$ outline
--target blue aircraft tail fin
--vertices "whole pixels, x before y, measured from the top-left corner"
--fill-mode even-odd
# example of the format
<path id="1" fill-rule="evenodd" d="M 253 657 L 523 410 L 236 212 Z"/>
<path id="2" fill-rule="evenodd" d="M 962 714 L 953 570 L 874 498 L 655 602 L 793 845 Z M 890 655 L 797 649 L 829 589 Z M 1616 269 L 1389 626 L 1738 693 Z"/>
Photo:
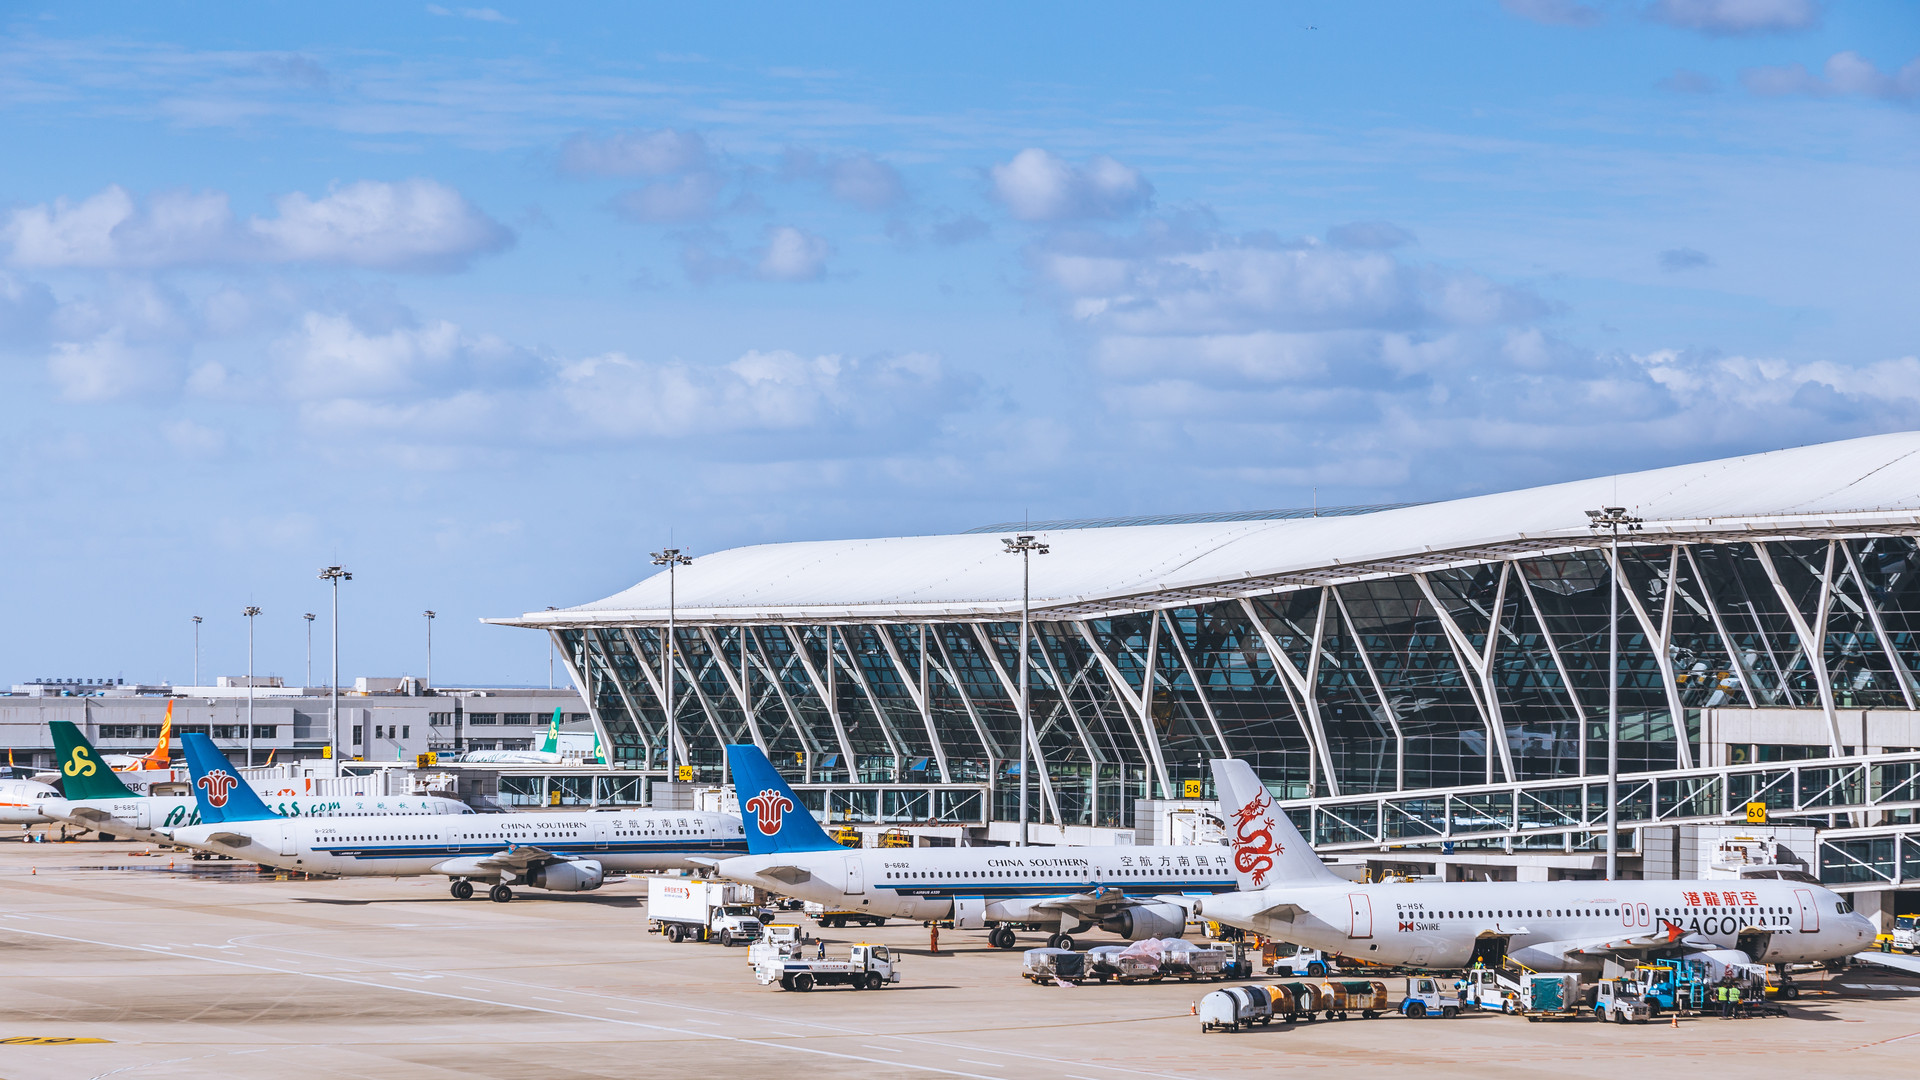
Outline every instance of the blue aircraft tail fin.
<path id="1" fill-rule="evenodd" d="M 829 837 L 760 750 L 752 744 L 729 744 L 726 748 L 729 767 L 741 811 L 750 854 L 757 855 L 797 852 L 835 850 L 842 847 Z"/>
<path id="2" fill-rule="evenodd" d="M 217 748 L 208 736 L 200 733 L 186 733 L 182 738 L 192 785 L 202 822 L 217 823 L 270 819 L 278 816 L 267 807 L 258 794 Z"/>

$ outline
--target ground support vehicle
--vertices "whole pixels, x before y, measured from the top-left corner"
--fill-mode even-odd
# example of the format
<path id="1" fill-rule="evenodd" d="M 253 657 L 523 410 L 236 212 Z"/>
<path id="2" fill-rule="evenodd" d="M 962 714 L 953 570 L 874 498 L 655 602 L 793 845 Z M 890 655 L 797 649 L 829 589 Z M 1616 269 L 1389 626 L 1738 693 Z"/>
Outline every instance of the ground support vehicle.
<path id="1" fill-rule="evenodd" d="M 787 957 L 795 954 L 802 946 L 803 938 L 800 927 L 792 924 L 771 924 L 765 926 L 762 938 L 748 947 L 748 964 L 755 967 L 764 960 L 775 957 Z"/>
<path id="2" fill-rule="evenodd" d="M 1470 969 L 1456 984 L 1462 1011 L 1494 1011 L 1510 1015 L 1518 1014 L 1522 1008 L 1519 994 L 1520 984 L 1499 970 L 1483 967 Z"/>
<path id="3" fill-rule="evenodd" d="M 748 945 L 762 937 L 762 928 L 752 887 L 729 882 L 663 876 L 648 878 L 648 927 L 665 935 L 671 941 L 716 940 L 725 945 Z"/>
<path id="4" fill-rule="evenodd" d="M 1276 992 L 1285 991 L 1293 996 L 1295 1014 L 1299 1019 L 1311 1021 L 1327 1008 L 1324 988 L 1312 983 L 1292 981 L 1275 984 L 1271 989 Z"/>
<path id="5" fill-rule="evenodd" d="M 1164 976 L 1158 958 L 1127 946 L 1100 946 L 1085 953 L 1090 976 L 1102 983 L 1112 980 L 1123 982 L 1156 982 Z"/>
<path id="6" fill-rule="evenodd" d="M 1328 1019 L 1344 1020 L 1357 1011 L 1364 1019 L 1373 1019 L 1390 1009 L 1385 982 L 1361 980 L 1324 981 L 1320 986 L 1324 994 L 1325 1014 Z"/>
<path id="7" fill-rule="evenodd" d="M 1086 954 L 1064 949 L 1047 947 L 1028 950 L 1023 954 L 1022 977 L 1038 985 L 1052 985 L 1062 982 L 1076 983 L 1095 977 L 1089 969 Z"/>
<path id="8" fill-rule="evenodd" d="M 1337 965 L 1320 950 L 1298 949 L 1290 953 L 1284 951 L 1290 947 L 1282 943 L 1267 964 L 1266 970 L 1270 974 L 1301 976 L 1320 978 L 1339 972 Z"/>
<path id="9" fill-rule="evenodd" d="M 1920 953 L 1920 916 L 1912 915 L 1904 915 L 1895 917 L 1891 943 L 1894 949 L 1911 953 Z"/>
<path id="10" fill-rule="evenodd" d="M 804 904 L 803 909 L 819 926 L 833 928 L 843 928 L 850 924 L 865 926 L 875 926 L 884 925 L 887 921 L 886 917 L 852 910 L 831 908 L 815 902 L 809 901 Z"/>
<path id="11" fill-rule="evenodd" d="M 1267 987 L 1249 985 L 1215 990 L 1204 996 L 1197 1009 L 1203 1031 L 1238 1031 L 1258 1025 L 1268 1025 L 1277 1019 L 1289 1023 L 1295 1020 L 1295 998 L 1291 991 L 1283 987 Z"/>
<path id="12" fill-rule="evenodd" d="M 1410 1018 L 1438 1017 L 1451 1018 L 1460 1012 L 1460 998 L 1437 978 L 1422 976 L 1408 979 L 1407 994 L 1398 1007 L 1400 1014 Z"/>
<path id="13" fill-rule="evenodd" d="M 1522 1011 L 1530 1022 L 1564 1019 L 1582 1019 L 1585 1015 L 1581 980 L 1577 974 L 1553 974 L 1529 973 L 1521 976 L 1519 998 Z"/>
<path id="14" fill-rule="evenodd" d="M 1630 977 L 1622 977 L 1603 981 L 1598 985 L 1593 1011 L 1596 1016 L 1622 1024 L 1633 1023 L 1644 1023 L 1651 1019 L 1652 1013 L 1641 993 L 1638 981 Z"/>
<path id="15" fill-rule="evenodd" d="M 772 958 L 755 967 L 756 978 L 763 986 L 778 982 L 782 989 L 804 992 L 817 987 L 843 985 L 859 990 L 876 990 L 901 980 L 900 970 L 888 947 L 880 944 L 862 943 L 852 946 L 847 959 Z"/>
<path id="16" fill-rule="evenodd" d="M 1159 963 L 1164 976 L 1175 979 L 1185 979 L 1190 982 L 1208 979 L 1219 981 L 1225 978 L 1224 970 L 1228 961 L 1227 951 L 1197 945 L 1180 939 L 1162 939 Z"/>
<path id="17" fill-rule="evenodd" d="M 1642 994 L 1653 1016 L 1658 1016 L 1662 1012 L 1698 1012 L 1707 1007 L 1712 988 L 1708 980 L 1705 965 L 1701 961 L 1684 959 L 1664 959 L 1636 967 L 1633 973 L 1640 985 Z"/>

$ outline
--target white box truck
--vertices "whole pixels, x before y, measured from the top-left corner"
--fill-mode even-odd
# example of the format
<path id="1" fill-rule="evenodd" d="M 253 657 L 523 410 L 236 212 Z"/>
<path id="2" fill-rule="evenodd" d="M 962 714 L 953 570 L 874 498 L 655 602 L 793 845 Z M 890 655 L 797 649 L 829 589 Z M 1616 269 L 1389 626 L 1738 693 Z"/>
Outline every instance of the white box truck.
<path id="1" fill-rule="evenodd" d="M 664 934 L 671 941 L 716 940 L 725 945 L 748 945 L 762 937 L 762 928 L 754 888 L 736 883 L 677 877 L 649 877 L 648 882 L 648 921 L 650 930 Z"/>

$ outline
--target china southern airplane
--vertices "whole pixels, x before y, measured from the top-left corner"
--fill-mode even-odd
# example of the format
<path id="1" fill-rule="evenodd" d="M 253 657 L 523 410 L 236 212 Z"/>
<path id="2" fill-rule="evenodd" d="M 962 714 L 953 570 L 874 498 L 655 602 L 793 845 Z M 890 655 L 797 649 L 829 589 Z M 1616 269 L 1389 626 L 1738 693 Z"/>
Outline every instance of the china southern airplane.
<path id="1" fill-rule="evenodd" d="M 153 842 L 166 842 L 163 829 L 200 822 L 194 795 L 158 796 L 136 794 L 108 766 L 77 726 L 67 721 L 52 721 L 48 723 L 54 740 L 64 797 L 43 801 L 46 816 L 88 829 Z M 450 814 L 473 814 L 472 809 L 456 799 L 430 796 L 364 797 L 272 796 L 271 810 L 287 817 Z"/>
<path id="2" fill-rule="evenodd" d="M 849 850 L 831 840 L 758 748 L 751 745 L 728 745 L 728 762 L 745 821 L 748 855 L 715 863 L 716 872 L 728 878 L 831 907 L 911 920 L 952 920 L 958 929 L 990 927 L 989 942 L 997 948 L 1012 948 L 1016 939 L 1010 923 L 1055 926 L 1048 944 L 1071 949 L 1073 936 L 1095 926 L 1128 939 L 1181 936 L 1187 915 L 1181 904 L 1167 902 L 1166 894 L 1209 895 L 1234 891 L 1250 880 L 1233 869 L 1223 847 L 976 847 Z"/>
<path id="3" fill-rule="evenodd" d="M 471 898 L 476 880 L 493 882 L 488 897 L 498 903 L 512 900 L 514 883 L 550 891 L 588 891 L 601 887 L 607 870 L 621 873 L 696 868 L 746 849 L 739 818 L 696 811 L 631 810 L 554 814 L 385 815 L 343 819 L 282 817 L 269 810 L 206 736 L 188 733 L 183 739 L 202 823 L 166 829 L 170 841 L 257 863 L 329 876 L 448 876 L 455 899 Z"/>
<path id="4" fill-rule="evenodd" d="M 1384 964 L 1461 968 L 1477 962 L 1496 968 L 1506 957 L 1541 972 L 1598 972 L 1608 959 L 1626 963 L 1652 958 L 1685 957 L 1707 960 L 1710 972 L 1730 965 L 1807 963 L 1838 960 L 1872 946 L 1876 928 L 1844 899 L 1801 872 L 1782 870 L 1770 879 L 1514 882 L 1352 883 L 1327 870 L 1245 761 L 1226 759 L 1211 762 L 1230 830 L 1234 866 L 1256 873 L 1259 890 L 1195 900 L 1193 914 L 1284 941 Z"/>

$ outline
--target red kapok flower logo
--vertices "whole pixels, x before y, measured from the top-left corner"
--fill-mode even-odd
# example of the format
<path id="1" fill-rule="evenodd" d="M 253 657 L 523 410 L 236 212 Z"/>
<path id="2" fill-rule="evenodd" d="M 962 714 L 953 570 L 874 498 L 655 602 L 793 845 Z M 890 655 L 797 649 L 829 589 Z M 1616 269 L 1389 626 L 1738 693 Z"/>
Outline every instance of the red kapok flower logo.
<path id="1" fill-rule="evenodd" d="M 795 809 L 793 801 L 776 790 L 768 789 L 747 801 L 747 809 L 755 815 L 757 827 L 765 835 L 772 836 L 779 832 L 784 814 Z"/>
<path id="2" fill-rule="evenodd" d="M 208 804 L 216 808 L 220 808 L 227 804 L 229 794 L 238 782 L 237 778 L 220 768 L 203 775 L 196 784 L 206 792 Z"/>

